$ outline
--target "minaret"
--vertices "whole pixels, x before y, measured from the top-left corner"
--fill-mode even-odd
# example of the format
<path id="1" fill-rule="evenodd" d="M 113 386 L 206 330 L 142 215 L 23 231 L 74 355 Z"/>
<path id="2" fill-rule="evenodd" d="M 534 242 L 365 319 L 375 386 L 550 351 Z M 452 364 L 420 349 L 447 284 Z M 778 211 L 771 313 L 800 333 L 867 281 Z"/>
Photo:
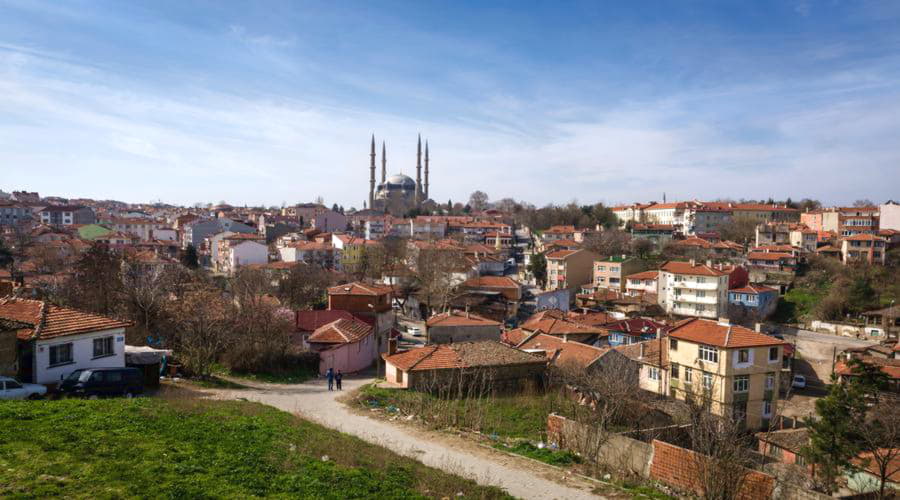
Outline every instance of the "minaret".
<path id="1" fill-rule="evenodd" d="M 422 185 L 422 149 L 421 136 L 419 133 L 417 148 L 416 183 L 415 202 L 417 207 L 421 203 Z"/>
<path id="2" fill-rule="evenodd" d="M 428 142 L 426 139 L 425 150 L 425 160 L 424 195 L 425 200 L 429 199 L 429 153 Z"/>
<path id="3" fill-rule="evenodd" d="M 375 172 L 376 164 L 375 166 L 376 159 L 375 144 L 374 133 L 372 136 L 370 158 L 370 182 L 369 203 L 369 207 L 373 206 L 374 199 L 375 181 Z"/>
<path id="4" fill-rule="evenodd" d="M 382 151 L 382 161 L 381 180 L 382 184 L 386 183 L 386 152 L 385 143 L 383 140 Z"/>

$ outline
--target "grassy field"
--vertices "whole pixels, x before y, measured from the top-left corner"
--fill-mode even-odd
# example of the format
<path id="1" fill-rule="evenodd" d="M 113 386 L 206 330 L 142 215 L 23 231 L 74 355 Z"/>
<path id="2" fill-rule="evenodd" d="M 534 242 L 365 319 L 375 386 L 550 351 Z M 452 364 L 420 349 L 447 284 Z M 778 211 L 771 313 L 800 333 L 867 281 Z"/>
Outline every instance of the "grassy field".
<path id="1" fill-rule="evenodd" d="M 552 411 L 560 411 L 556 394 L 532 393 L 496 396 L 479 400 L 460 400 L 446 401 L 422 392 L 378 388 L 372 384 L 361 388 L 359 401 L 362 406 L 385 408 L 389 410 L 396 409 L 402 413 L 421 416 L 426 414 L 425 422 L 437 428 L 453 427 L 473 430 L 503 438 L 521 438 L 539 440 L 545 435 L 547 416 Z"/>
<path id="2" fill-rule="evenodd" d="M 478 486 L 474 482 L 433 469 L 387 450 L 259 404 L 230 401 L 210 401 L 184 397 L 125 400 L 72 400 L 25 402 L 0 402 L 0 498 L 45 498 L 55 496 L 74 498 L 243 498 L 272 496 L 298 498 L 385 498 L 454 497 L 459 491 L 469 498 L 504 498 L 504 493 L 495 488 Z"/>

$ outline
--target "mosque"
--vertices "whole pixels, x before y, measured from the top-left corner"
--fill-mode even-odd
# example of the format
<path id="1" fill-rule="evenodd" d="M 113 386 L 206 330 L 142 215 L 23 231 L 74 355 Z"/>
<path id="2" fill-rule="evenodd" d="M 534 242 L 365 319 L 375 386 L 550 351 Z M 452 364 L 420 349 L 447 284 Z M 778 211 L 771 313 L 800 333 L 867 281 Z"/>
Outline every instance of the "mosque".
<path id="1" fill-rule="evenodd" d="M 386 156 L 386 145 L 382 143 L 381 164 L 381 182 L 376 185 L 376 151 L 375 138 L 373 134 L 371 145 L 370 160 L 370 187 L 368 201 L 368 208 L 400 217 L 415 208 L 422 208 L 427 205 L 433 205 L 429 198 L 429 148 L 426 140 L 424 155 L 424 184 L 422 180 L 423 153 L 421 135 L 418 139 L 416 167 L 416 179 L 414 180 L 408 176 L 400 173 L 387 177 Z"/>

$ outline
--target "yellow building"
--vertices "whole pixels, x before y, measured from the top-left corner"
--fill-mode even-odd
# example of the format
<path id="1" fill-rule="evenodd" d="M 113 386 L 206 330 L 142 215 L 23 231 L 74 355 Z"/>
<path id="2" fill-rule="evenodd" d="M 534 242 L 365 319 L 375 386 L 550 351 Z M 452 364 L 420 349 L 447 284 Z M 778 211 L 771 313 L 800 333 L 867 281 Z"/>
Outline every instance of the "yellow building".
<path id="1" fill-rule="evenodd" d="M 335 258 L 337 269 L 350 273 L 358 272 L 364 263 L 366 248 L 378 243 L 373 240 L 368 240 L 345 234 L 332 234 L 332 244 L 340 258 Z"/>
<path id="2" fill-rule="evenodd" d="M 729 416 L 743 421 L 748 429 L 759 429 L 767 427 L 776 410 L 784 342 L 776 338 L 724 321 L 716 321 L 701 319 L 690 319 L 682 322 L 669 332 L 668 339 L 669 378 L 668 383 L 670 396 L 683 400 L 695 396 L 708 403 L 710 411 L 720 416 Z"/>

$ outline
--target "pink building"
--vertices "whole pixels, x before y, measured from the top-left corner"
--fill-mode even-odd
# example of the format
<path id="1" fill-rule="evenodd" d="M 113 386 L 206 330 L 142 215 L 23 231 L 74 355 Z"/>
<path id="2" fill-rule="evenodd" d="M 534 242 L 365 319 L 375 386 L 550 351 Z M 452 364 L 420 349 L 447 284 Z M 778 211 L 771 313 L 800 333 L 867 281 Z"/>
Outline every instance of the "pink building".
<path id="1" fill-rule="evenodd" d="M 332 368 L 335 372 L 351 373 L 363 370 L 372 365 L 378 354 L 377 344 L 373 331 L 373 326 L 356 318 L 351 319 L 341 318 L 317 328 L 309 337 L 307 341 L 311 349 L 319 353 L 320 359 L 320 373 L 324 375 L 328 369 Z"/>

